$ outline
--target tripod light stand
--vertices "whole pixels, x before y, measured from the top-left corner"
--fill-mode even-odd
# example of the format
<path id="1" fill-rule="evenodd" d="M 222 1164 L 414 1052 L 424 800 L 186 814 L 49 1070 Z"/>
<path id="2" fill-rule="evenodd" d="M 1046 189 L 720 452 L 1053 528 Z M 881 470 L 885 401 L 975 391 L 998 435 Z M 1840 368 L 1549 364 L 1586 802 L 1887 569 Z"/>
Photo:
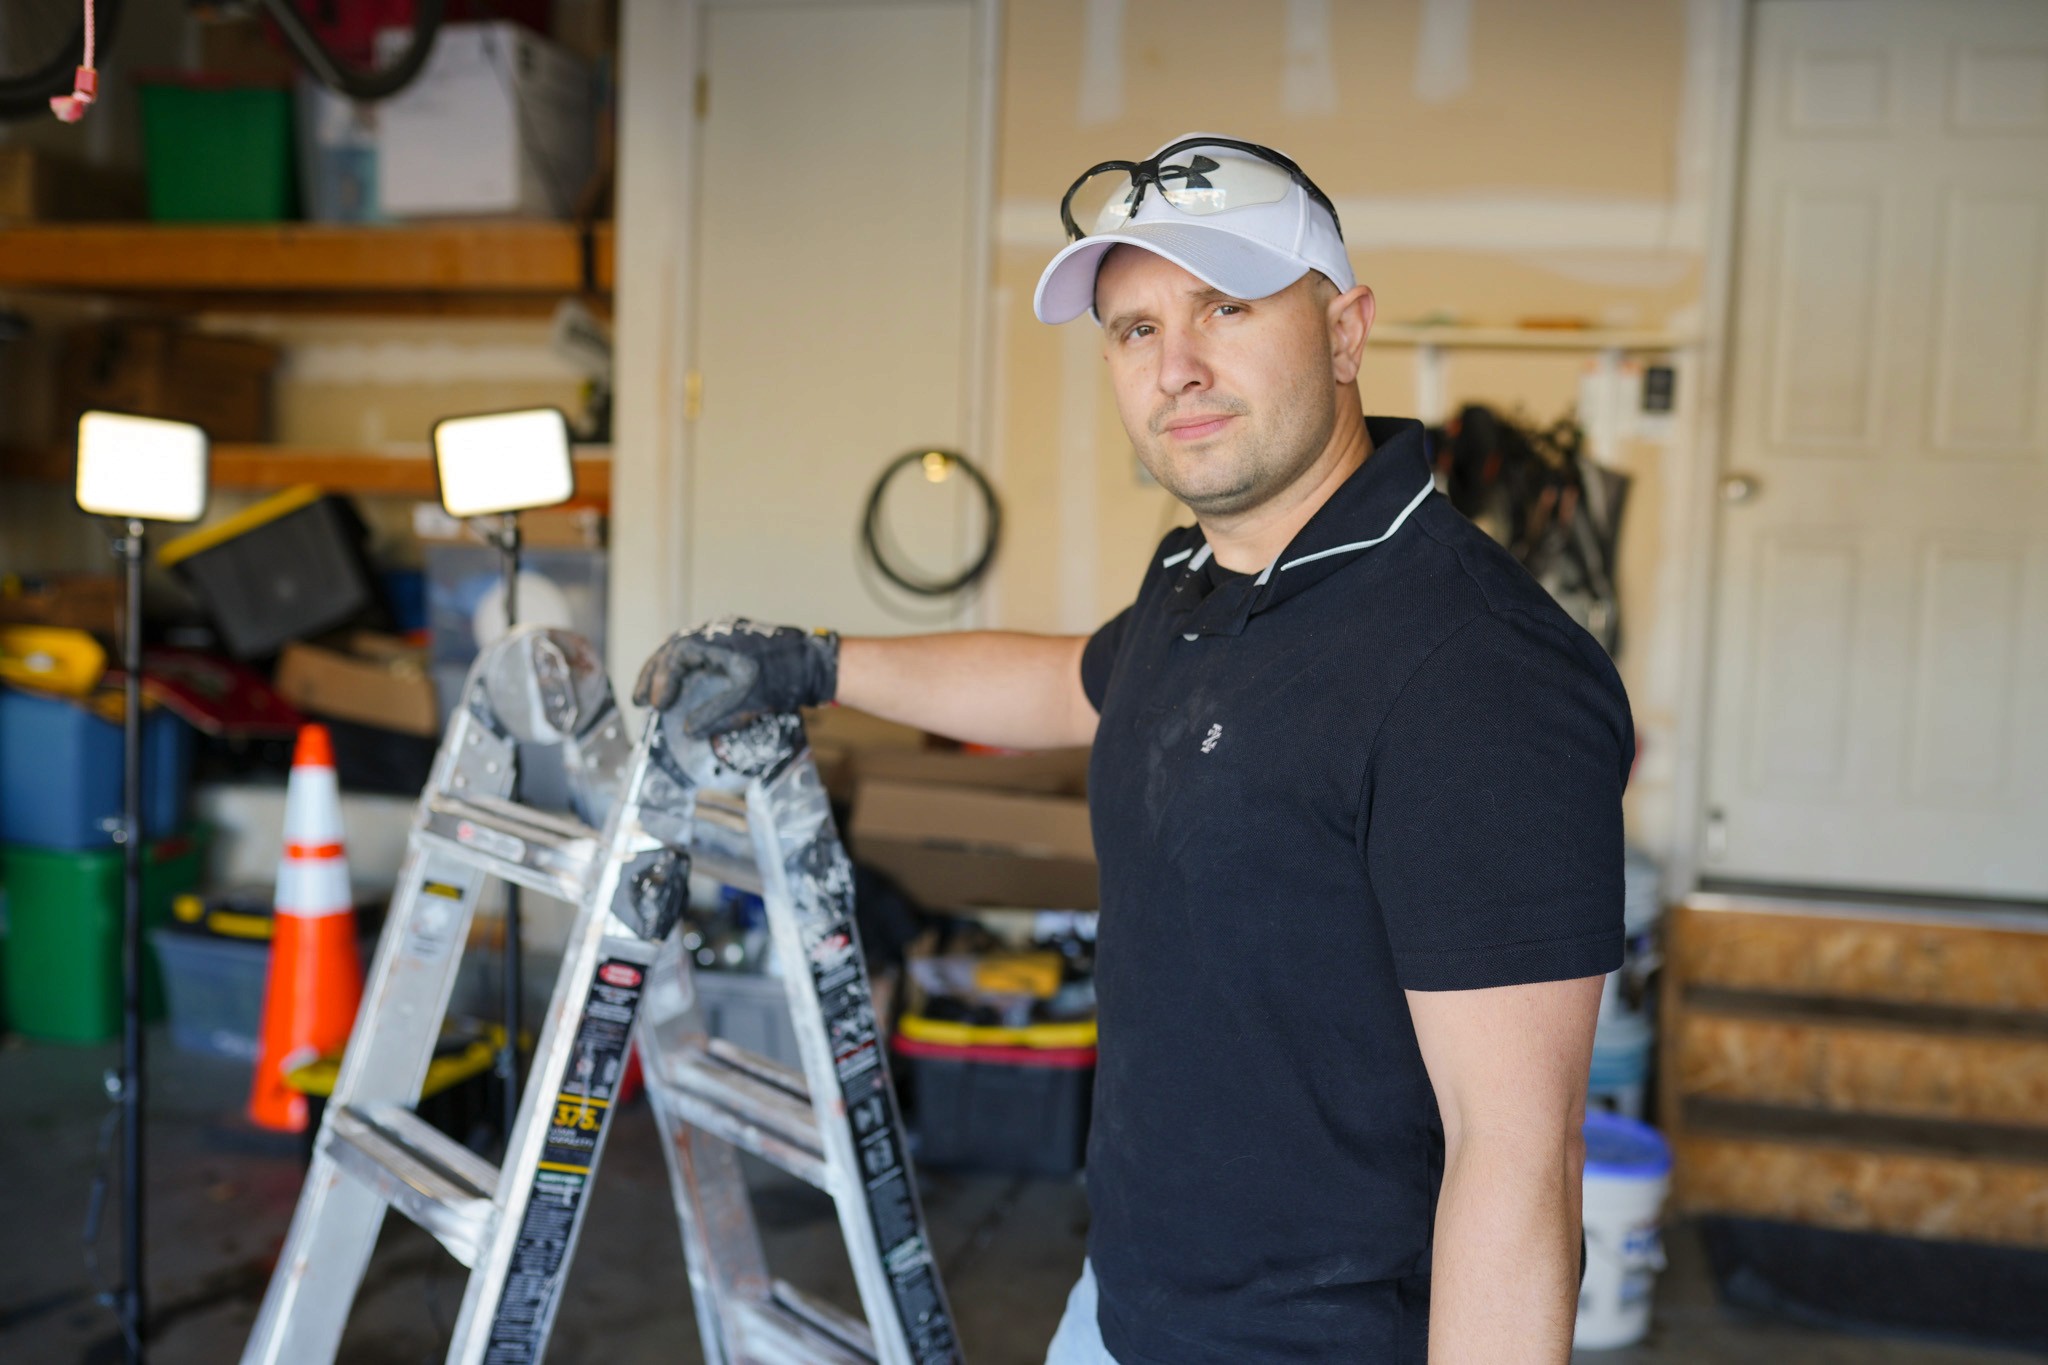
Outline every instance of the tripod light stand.
<path id="1" fill-rule="evenodd" d="M 141 714 L 142 648 L 142 576 L 145 524 L 151 521 L 182 523 L 197 521 L 205 511 L 210 446 L 204 430 L 190 424 L 93 410 L 80 418 L 74 500 L 84 512 L 114 519 L 113 551 L 123 565 L 125 594 L 122 651 L 124 673 L 124 804 L 114 835 L 123 852 L 123 1022 L 121 1059 L 117 1077 L 109 1077 L 108 1090 L 119 1106 L 121 1139 L 122 1271 L 114 1305 L 121 1322 L 129 1362 L 142 1362 L 146 1335 L 146 1301 L 143 1263 L 144 1153 L 144 1108 L 142 991 L 143 953 L 141 878 L 144 837 Z"/>

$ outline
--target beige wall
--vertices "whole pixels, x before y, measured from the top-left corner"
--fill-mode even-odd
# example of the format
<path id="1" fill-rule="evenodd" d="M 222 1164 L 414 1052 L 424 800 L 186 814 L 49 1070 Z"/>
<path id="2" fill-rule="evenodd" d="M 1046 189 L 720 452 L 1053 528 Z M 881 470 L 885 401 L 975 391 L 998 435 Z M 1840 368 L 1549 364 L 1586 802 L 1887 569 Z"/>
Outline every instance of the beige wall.
<path id="1" fill-rule="evenodd" d="M 1088 320 L 1050 329 L 1030 316 L 1031 293 L 1041 266 L 1061 244 L 1056 201 L 1076 173 L 1097 160 L 1141 155 L 1183 131 L 1214 131 L 1266 142 L 1292 154 L 1340 206 L 1358 278 L 1375 289 L 1383 322 L 1441 319 L 1496 327 L 1532 317 L 1578 317 L 1593 325 L 1694 331 L 1701 311 L 1705 215 L 1698 78 L 1687 79 L 1705 39 L 1698 0 L 1473 0 L 1462 45 L 1455 25 L 1434 31 L 1434 59 L 1424 53 L 1429 0 L 1244 5 L 1215 0 L 1125 0 L 1119 52 L 1083 0 L 1012 0 L 1007 10 L 1002 76 L 994 450 L 1007 502 L 1009 543 L 986 609 L 994 624 L 1042 631 L 1083 630 L 1127 603 L 1156 538 L 1186 516 L 1162 491 L 1142 484 L 1101 373 L 1098 344 Z M 1668 441 L 1625 443 L 1616 461 L 1636 478 L 1623 542 L 1624 668 L 1647 751 L 1630 809 L 1637 835 L 1656 847 L 1668 842 L 1669 764 L 1675 726 L 1678 587 L 1670 530 L 1685 451 L 1681 433 Z M 1459 351 L 1449 360 L 1448 396 L 1550 419 L 1571 412 L 1591 356 Z M 1415 352 L 1386 345 L 1370 351 L 1362 386 L 1368 411 L 1404 415 L 1415 411 Z"/>

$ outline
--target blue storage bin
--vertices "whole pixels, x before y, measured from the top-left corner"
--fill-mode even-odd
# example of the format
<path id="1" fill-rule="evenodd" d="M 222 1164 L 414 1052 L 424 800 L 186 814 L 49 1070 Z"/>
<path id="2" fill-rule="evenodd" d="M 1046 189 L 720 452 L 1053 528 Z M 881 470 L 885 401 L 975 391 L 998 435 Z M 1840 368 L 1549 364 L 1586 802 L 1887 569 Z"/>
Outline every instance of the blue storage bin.
<path id="1" fill-rule="evenodd" d="M 150 933 L 161 966 L 168 997 L 171 1040 L 182 1050 L 209 1054 L 252 1063 L 257 1060 L 270 954 L 270 941 L 226 939 L 165 926 Z"/>
<path id="2" fill-rule="evenodd" d="M 0 687 L 0 840 L 43 848 L 82 849 L 110 846 L 114 841 L 102 822 L 121 813 L 123 805 L 122 727 L 71 701 Z M 143 723 L 143 813 L 146 839 L 175 835 L 184 824 L 195 735 L 184 722 L 160 708 L 145 712 Z"/>

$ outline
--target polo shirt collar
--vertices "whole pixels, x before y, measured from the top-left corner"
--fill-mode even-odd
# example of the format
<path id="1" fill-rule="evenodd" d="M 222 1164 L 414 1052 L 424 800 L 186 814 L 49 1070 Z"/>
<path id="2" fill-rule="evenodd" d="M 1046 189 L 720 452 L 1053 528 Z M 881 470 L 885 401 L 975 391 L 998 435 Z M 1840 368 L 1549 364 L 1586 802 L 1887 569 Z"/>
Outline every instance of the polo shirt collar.
<path id="1" fill-rule="evenodd" d="M 1320 582 L 1394 536 L 1436 488 L 1422 424 L 1412 419 L 1366 417 L 1373 453 L 1318 509 L 1274 562 L 1257 576 L 1235 578 L 1211 590 L 1206 571 L 1211 550 L 1197 529 L 1188 538 L 1161 566 L 1176 573 L 1166 608 L 1185 637 L 1240 634 L 1252 616 Z"/>

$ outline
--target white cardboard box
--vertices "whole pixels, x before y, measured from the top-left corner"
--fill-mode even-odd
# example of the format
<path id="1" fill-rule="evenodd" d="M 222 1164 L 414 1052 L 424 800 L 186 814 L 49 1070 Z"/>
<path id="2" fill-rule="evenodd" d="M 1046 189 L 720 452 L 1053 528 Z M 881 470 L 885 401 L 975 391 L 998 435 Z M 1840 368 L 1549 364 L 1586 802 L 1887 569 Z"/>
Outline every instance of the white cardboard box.
<path id="1" fill-rule="evenodd" d="M 501 22 L 444 24 L 425 68 L 408 88 L 378 106 L 377 198 L 383 214 L 394 218 L 475 215 L 511 215 L 560 219 L 569 217 L 592 168 L 594 154 L 593 91 L 590 73 L 579 59 L 522 26 Z M 409 38 L 406 30 L 380 33 L 380 59 L 391 60 Z"/>

